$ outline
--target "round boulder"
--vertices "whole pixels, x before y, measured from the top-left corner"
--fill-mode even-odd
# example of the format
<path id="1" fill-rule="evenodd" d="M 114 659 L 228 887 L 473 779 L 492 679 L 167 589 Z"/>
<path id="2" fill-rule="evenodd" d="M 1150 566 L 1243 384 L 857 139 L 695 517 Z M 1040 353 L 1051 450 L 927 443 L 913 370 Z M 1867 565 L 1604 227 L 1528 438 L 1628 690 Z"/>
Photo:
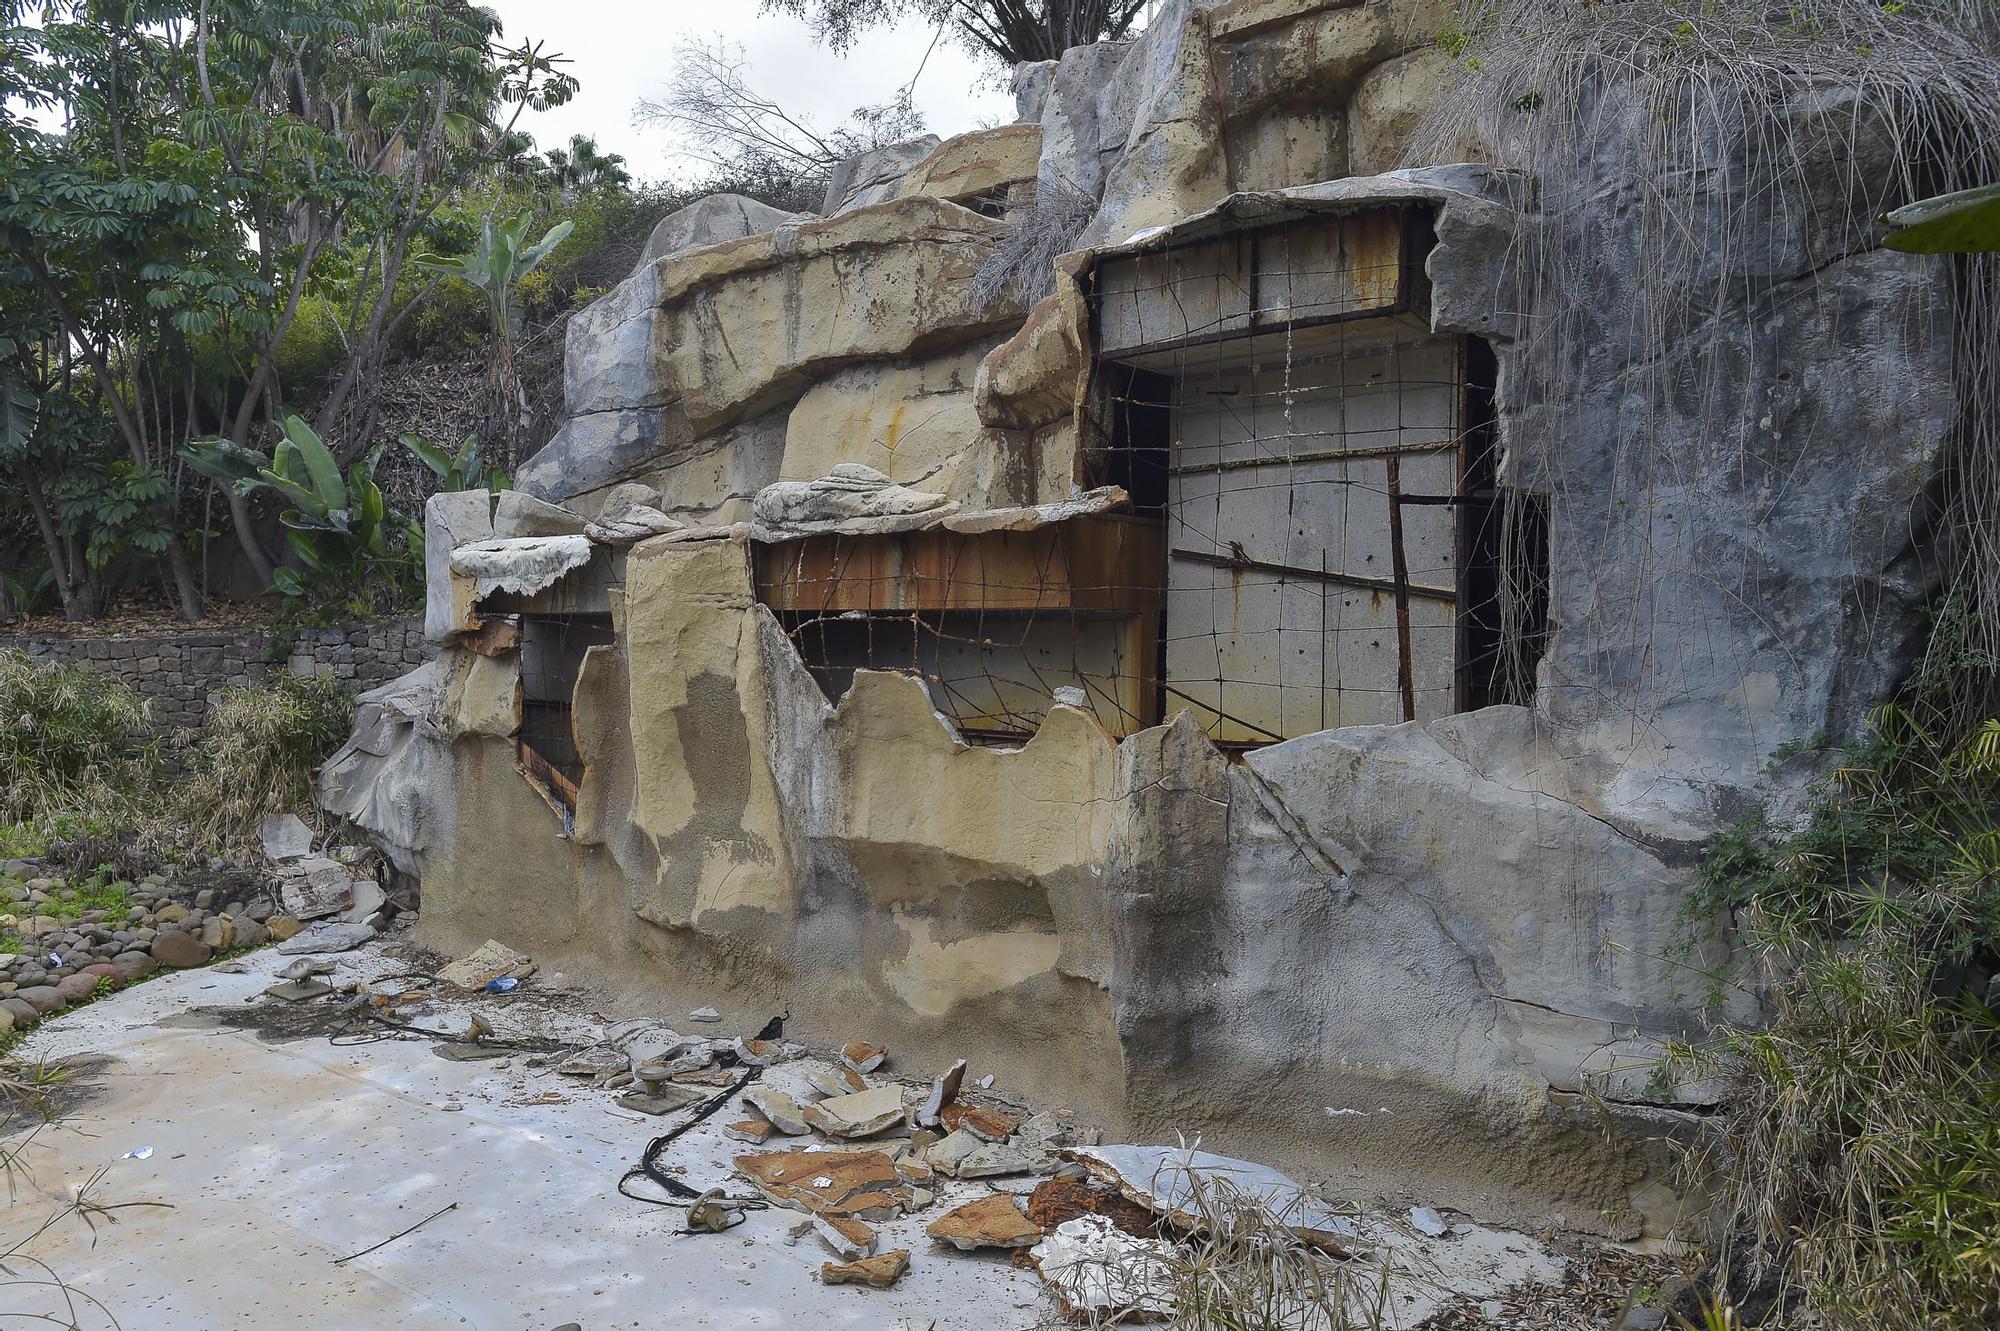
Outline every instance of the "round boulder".
<path id="1" fill-rule="evenodd" d="M 67 1004 L 67 1000 L 58 987 L 51 985 L 38 985 L 18 990 L 17 998 L 29 1005 L 37 1015 L 47 1015 L 61 1011 Z"/>
<path id="2" fill-rule="evenodd" d="M 39 1018 L 39 1014 L 33 1006 L 17 996 L 0 999 L 0 1009 L 10 1014 L 16 1027 L 25 1027 L 33 1025 Z"/>
<path id="3" fill-rule="evenodd" d="M 100 977 L 82 973 L 78 973 L 61 979 L 54 988 L 66 1004 L 72 1005 L 87 1001 L 94 996 Z"/>
<path id="4" fill-rule="evenodd" d="M 158 963 L 145 951 L 134 950 L 120 953 L 113 960 L 112 965 L 124 975 L 128 982 L 151 974 L 157 969 Z"/>
<path id="5" fill-rule="evenodd" d="M 213 950 L 199 939 L 179 930 L 162 930 L 151 943 L 150 953 L 154 960 L 164 965 L 177 968 L 188 968 L 206 964 L 213 957 Z"/>

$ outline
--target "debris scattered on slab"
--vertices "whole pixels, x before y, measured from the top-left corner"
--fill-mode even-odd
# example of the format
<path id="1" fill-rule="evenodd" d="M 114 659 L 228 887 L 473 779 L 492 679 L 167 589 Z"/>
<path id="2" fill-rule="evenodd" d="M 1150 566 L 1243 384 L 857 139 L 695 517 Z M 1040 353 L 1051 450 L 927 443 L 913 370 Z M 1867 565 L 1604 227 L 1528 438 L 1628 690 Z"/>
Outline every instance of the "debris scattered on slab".
<path id="1" fill-rule="evenodd" d="M 821 1214 L 813 1217 L 813 1227 L 819 1238 L 839 1257 L 851 1261 L 874 1255 L 878 1239 L 876 1232 L 864 1222 L 851 1216 L 835 1214 Z"/>
<path id="2" fill-rule="evenodd" d="M 806 1136 L 813 1130 L 801 1107 L 793 1097 L 773 1087 L 759 1086 L 748 1090 L 743 1098 L 746 1105 L 769 1121 L 778 1131 L 790 1136 Z"/>
<path id="3" fill-rule="evenodd" d="M 803 1107 L 803 1116 L 809 1124 L 830 1136 L 849 1139 L 870 1137 L 905 1121 L 905 1112 L 899 1086 L 886 1085 L 864 1091 L 835 1096 Z"/>
<path id="4" fill-rule="evenodd" d="M 309 920 L 334 915 L 354 905 L 356 877 L 348 868 L 336 860 L 320 856 L 313 856 L 280 866 L 277 871 L 280 897 L 288 913 L 299 920 Z"/>
<path id="5" fill-rule="evenodd" d="M 1021 1213 L 1012 1197 L 1004 1194 L 994 1194 L 960 1206 L 933 1221 L 925 1228 L 928 1236 L 964 1251 L 986 1248 L 1016 1249 L 1032 1246 L 1043 1237 L 1043 1229 Z"/>
<path id="6" fill-rule="evenodd" d="M 841 1096 L 871 1089 L 866 1079 L 850 1067 L 825 1068 L 815 1065 L 804 1070 L 807 1081 L 820 1093 L 829 1097 Z"/>
<path id="7" fill-rule="evenodd" d="M 827 1262 L 820 1268 L 820 1281 L 827 1285 L 857 1284 L 877 1289 L 888 1289 L 907 1270 L 909 1255 L 908 1250 L 894 1250 L 880 1255 L 846 1263 Z"/>
<path id="8" fill-rule="evenodd" d="M 843 1048 L 840 1055 L 842 1063 L 849 1069 L 862 1074 L 874 1071 L 881 1066 L 888 1053 L 887 1046 L 859 1041 L 848 1044 Z"/>
<path id="9" fill-rule="evenodd" d="M 938 1120 L 943 1127 L 954 1131 L 962 1129 L 988 1143 L 1002 1142 L 1012 1135 L 1018 1125 L 1017 1120 L 997 1109 L 955 1103 L 944 1106 L 938 1113 Z"/>
<path id="10" fill-rule="evenodd" d="M 533 974 L 536 964 L 528 957 L 490 938 L 471 954 L 440 969 L 436 974 L 439 980 L 465 991 L 481 990 L 497 980 L 505 978 L 523 979 Z"/>
<path id="11" fill-rule="evenodd" d="M 765 1143 L 777 1132 L 775 1125 L 765 1118 L 751 1118 L 731 1122 L 724 1125 L 723 1131 L 726 1136 L 758 1145 Z"/>
<path id="12" fill-rule="evenodd" d="M 600 1044 L 577 1051 L 557 1066 L 556 1071 L 562 1075 L 581 1077 L 601 1077 L 625 1071 L 629 1068 L 629 1058 L 623 1052 L 609 1046 Z"/>
<path id="13" fill-rule="evenodd" d="M 787 1055 L 786 1047 L 778 1041 L 762 1039 L 745 1039 L 739 1038 L 732 1043 L 733 1052 L 743 1063 L 753 1066 L 770 1066 L 782 1061 Z"/>
<path id="14" fill-rule="evenodd" d="M 934 1080 L 929 1093 L 918 1109 L 915 1118 L 916 1126 L 928 1128 L 941 1126 L 940 1115 L 943 1109 L 953 1103 L 961 1085 L 967 1068 L 966 1060 L 958 1060 L 947 1072 Z"/>
<path id="15" fill-rule="evenodd" d="M 706 1093 L 697 1089 L 660 1083 L 655 1089 L 632 1091 L 617 1097 L 616 1104 L 623 1108 L 648 1115 L 659 1116 L 699 1103 L 706 1098 Z"/>
<path id="16" fill-rule="evenodd" d="M 495 1060 L 506 1057 L 511 1051 L 503 1047 L 467 1042 L 441 1041 L 433 1044 L 433 1054 L 448 1061 L 468 1062 Z"/>
<path id="17" fill-rule="evenodd" d="M 881 1151 L 791 1151 L 735 1157 L 733 1166 L 773 1203 L 817 1214 L 843 1214 L 877 1222 L 893 1219 L 911 1207 L 910 1193 L 889 1156 Z"/>
<path id="18" fill-rule="evenodd" d="M 331 974 L 337 969 L 338 963 L 330 959 L 322 957 L 300 957 L 282 967 L 277 973 L 281 979 L 294 980 L 303 980 L 313 976 Z"/>
<path id="19" fill-rule="evenodd" d="M 1171 1311 L 1172 1246 L 1164 1241 L 1130 1236 L 1102 1215 L 1085 1215 L 1063 1223 L 1029 1250 L 1035 1268 L 1057 1297 L 1066 1316 L 1079 1320 L 1131 1322 L 1161 1318 Z"/>

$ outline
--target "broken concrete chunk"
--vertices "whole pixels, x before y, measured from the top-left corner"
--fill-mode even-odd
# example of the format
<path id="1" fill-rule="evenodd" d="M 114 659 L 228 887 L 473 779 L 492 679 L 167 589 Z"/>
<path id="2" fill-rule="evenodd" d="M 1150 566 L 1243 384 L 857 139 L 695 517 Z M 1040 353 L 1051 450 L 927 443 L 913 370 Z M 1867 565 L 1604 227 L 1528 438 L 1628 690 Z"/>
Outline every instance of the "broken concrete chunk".
<path id="1" fill-rule="evenodd" d="M 779 1131 L 792 1136 L 808 1135 L 812 1128 L 798 1103 L 790 1096 L 772 1087 L 758 1086 L 747 1091 L 743 1098 L 746 1105 L 769 1120 Z"/>
<path id="2" fill-rule="evenodd" d="M 774 1204 L 812 1213 L 850 1215 L 873 1222 L 893 1220 L 910 1206 L 910 1193 L 888 1156 L 880 1151 L 791 1151 L 735 1157 L 732 1165 Z"/>
<path id="3" fill-rule="evenodd" d="M 1043 1157 L 1038 1153 L 1025 1151 L 1012 1145 L 981 1142 L 977 1147 L 959 1160 L 955 1172 L 957 1177 L 964 1179 L 981 1178 L 1031 1173 Z"/>
<path id="4" fill-rule="evenodd" d="M 302 957 L 283 966 L 277 973 L 281 979 L 294 980 L 303 980 L 313 976 L 334 973 L 338 963 L 323 957 Z"/>
<path id="5" fill-rule="evenodd" d="M 1029 1250 L 1031 1259 L 1069 1317 L 1095 1323 L 1110 1319 L 1160 1315 L 1170 1313 L 1174 1256 L 1172 1246 L 1160 1240 L 1139 1238 L 1125 1233 L 1102 1215 L 1085 1215 L 1063 1223 Z"/>
<path id="6" fill-rule="evenodd" d="M 508 538 L 472 542 L 452 550 L 449 559 L 451 572 L 474 579 L 474 600 L 482 600 L 500 591 L 527 597 L 546 590 L 571 572 L 589 562 L 592 550 L 591 541 L 582 534 Z"/>
<path id="7" fill-rule="evenodd" d="M 1126 1197 L 1114 1188 L 1066 1180 L 1045 1180 L 1036 1184 L 1025 1205 L 1028 1218 L 1047 1233 L 1065 1222 L 1083 1215 L 1102 1215 L 1125 1232 L 1136 1237 L 1158 1237 L 1159 1218 L 1151 1211 Z"/>
<path id="8" fill-rule="evenodd" d="M 730 1085 L 734 1083 L 738 1074 L 727 1068 L 705 1066 L 694 1070 L 675 1074 L 671 1079 L 682 1084 L 717 1087 Z"/>
<path id="9" fill-rule="evenodd" d="M 909 1254 L 907 1250 L 895 1250 L 881 1255 L 846 1263 L 825 1262 L 820 1269 L 820 1281 L 827 1285 L 856 1284 L 878 1289 L 887 1289 L 907 1270 Z"/>
<path id="10" fill-rule="evenodd" d="M 689 1020 L 702 1023 L 715 1023 L 721 1021 L 721 1014 L 712 1007 L 702 1007 L 692 1011 L 687 1015 Z"/>
<path id="11" fill-rule="evenodd" d="M 629 1069 L 629 1058 L 623 1052 L 608 1045 L 595 1045 L 576 1052 L 559 1065 L 556 1070 L 559 1074 L 580 1077 L 594 1077 L 609 1076 Z"/>
<path id="12" fill-rule="evenodd" d="M 944 495 L 920 491 L 895 483 L 889 476 L 863 463 L 838 463 L 826 475 L 809 481 L 779 481 L 765 487 L 752 501 L 752 538 L 770 544 L 820 533 L 857 535 L 890 533 L 910 530 L 957 511 L 960 504 Z"/>
<path id="13" fill-rule="evenodd" d="M 299 1002 L 333 993 L 330 985 L 315 979 L 288 981 L 267 988 L 263 995 L 289 1002 Z"/>
<path id="14" fill-rule="evenodd" d="M 353 904 L 355 877 L 346 866 L 326 856 L 303 858 L 279 869 L 281 899 L 288 913 L 301 920 L 320 918 L 340 912 Z"/>
<path id="15" fill-rule="evenodd" d="M 915 1120 L 919 1127 L 940 1127 L 940 1112 L 954 1101 L 963 1080 L 967 1067 L 966 1060 L 959 1060 L 947 1072 L 934 1080 L 930 1091 L 916 1113 Z"/>
<path id="16" fill-rule="evenodd" d="M 523 978 L 533 973 L 536 965 L 530 958 L 490 938 L 468 956 L 442 967 L 437 974 L 438 979 L 466 991 L 480 990 L 493 981 L 504 977 Z"/>
<path id="17" fill-rule="evenodd" d="M 997 1109 L 955 1103 L 946 1106 L 938 1113 L 940 1125 L 955 1131 L 961 1129 L 968 1131 L 985 1142 L 994 1143 L 1005 1141 L 1015 1130 L 1017 1123 L 1014 1118 Z"/>
<path id="18" fill-rule="evenodd" d="M 1023 1215 L 1010 1196 L 995 1194 L 958 1207 L 926 1225 L 926 1234 L 963 1251 L 987 1248 L 1013 1249 L 1031 1246 L 1043 1237 L 1042 1229 Z"/>
<path id="19" fill-rule="evenodd" d="M 698 1047 L 707 1054 L 706 1039 L 682 1035 L 671 1028 L 657 1022 L 640 1019 L 613 1023 L 605 1029 L 604 1041 L 627 1052 L 635 1063 L 676 1058 Z"/>
<path id="20" fill-rule="evenodd" d="M 1116 1187 L 1127 1197 L 1162 1215 L 1184 1230 L 1197 1232 L 1202 1226 L 1203 1199 L 1223 1190 L 1258 1203 L 1310 1241 L 1337 1249 L 1337 1239 L 1357 1237 L 1353 1221 L 1315 1198 L 1292 1179 L 1266 1166 L 1180 1147 L 1108 1146 L 1064 1148 L 1058 1155 L 1082 1163 L 1093 1177 Z"/>
<path id="21" fill-rule="evenodd" d="M 732 1042 L 732 1050 L 743 1063 L 754 1066 L 770 1066 L 782 1061 L 786 1056 L 785 1047 L 781 1042 L 739 1038 Z"/>
<path id="22" fill-rule="evenodd" d="M 1428 1206 L 1419 1206 L 1411 1209 L 1409 1219 L 1412 1227 L 1428 1237 L 1437 1238 L 1450 1234 L 1451 1226 L 1438 1211 Z"/>
<path id="23" fill-rule="evenodd" d="M 841 1059 L 844 1065 L 855 1072 L 864 1074 L 875 1070 L 881 1066 L 887 1055 L 887 1046 L 858 1041 L 846 1045 L 841 1052 Z"/>
<path id="24" fill-rule="evenodd" d="M 620 1107 L 648 1115 L 662 1115 L 700 1103 L 707 1097 L 702 1091 L 675 1085 L 660 1085 L 655 1089 L 628 1092 L 618 1097 L 616 1102 Z"/>
<path id="25" fill-rule="evenodd" d="M 837 1255 L 850 1261 L 868 1257 L 874 1254 L 877 1242 L 877 1233 L 864 1222 L 853 1217 L 836 1214 L 823 1214 L 813 1217 L 813 1227 L 819 1238 Z"/>
<path id="26" fill-rule="evenodd" d="M 817 1091 L 829 1097 L 846 1095 L 870 1089 L 869 1083 L 857 1072 L 850 1067 L 828 1068 L 814 1066 L 807 1069 L 804 1075 Z"/>
<path id="27" fill-rule="evenodd" d="M 301 858 L 310 852 L 313 838 L 312 829 L 294 814 L 287 814 L 266 816 L 259 821 L 257 831 L 260 842 L 266 856 L 275 862 L 283 862 Z"/>
<path id="28" fill-rule="evenodd" d="M 751 1118 L 731 1122 L 724 1125 L 723 1130 L 725 1135 L 735 1139 L 761 1145 L 777 1133 L 776 1127 L 766 1118 Z"/>
<path id="29" fill-rule="evenodd" d="M 933 1169 L 949 1176 L 957 1176 L 959 1163 L 985 1144 L 969 1133 L 960 1131 L 952 1133 L 928 1148 L 924 1155 L 925 1162 Z"/>
<path id="30" fill-rule="evenodd" d="M 871 1136 L 903 1122 L 905 1115 L 900 1089 L 892 1084 L 860 1092 L 835 1096 L 804 1107 L 804 1117 L 810 1124 L 831 1136 L 843 1138 L 857 1138 Z"/>

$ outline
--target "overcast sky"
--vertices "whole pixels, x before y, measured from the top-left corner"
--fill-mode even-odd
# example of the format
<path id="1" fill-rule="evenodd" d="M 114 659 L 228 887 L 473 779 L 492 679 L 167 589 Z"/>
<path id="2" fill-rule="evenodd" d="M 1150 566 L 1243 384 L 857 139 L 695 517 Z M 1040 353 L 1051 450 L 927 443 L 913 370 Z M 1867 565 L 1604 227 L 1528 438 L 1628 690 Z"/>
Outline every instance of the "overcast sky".
<path id="1" fill-rule="evenodd" d="M 564 144 L 572 133 L 592 134 L 601 148 L 624 154 L 635 177 L 653 179 L 702 174 L 701 164 L 684 155 L 666 128 L 634 126 L 632 111 L 638 99 L 661 96 L 682 42 L 721 36 L 744 49 L 753 86 L 825 129 L 835 127 L 855 106 L 886 101 L 923 65 L 914 96 L 931 132 L 944 136 L 1013 119 L 1012 100 L 1003 83 L 946 34 L 924 63 L 936 29 L 917 22 L 875 31 L 843 59 L 815 45 L 810 30 L 799 21 L 762 13 L 756 0 L 484 0 L 502 17 L 508 44 L 536 38 L 570 59 L 569 71 L 581 81 L 581 90 L 569 104 L 545 114 L 525 113 L 522 124 L 544 148 Z"/>

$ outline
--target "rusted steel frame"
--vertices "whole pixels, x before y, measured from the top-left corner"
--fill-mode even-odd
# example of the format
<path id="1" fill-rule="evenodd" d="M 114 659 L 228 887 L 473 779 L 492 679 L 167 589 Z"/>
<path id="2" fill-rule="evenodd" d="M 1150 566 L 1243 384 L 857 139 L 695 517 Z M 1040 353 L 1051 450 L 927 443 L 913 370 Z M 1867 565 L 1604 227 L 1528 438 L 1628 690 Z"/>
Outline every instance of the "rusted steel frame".
<path id="1" fill-rule="evenodd" d="M 1458 447 L 1458 440 L 1447 440 L 1358 447 L 1350 449 L 1320 450 L 1284 455 L 1228 459 L 1211 463 L 1184 464 L 1170 468 L 1170 474 L 1180 476 L 1285 466 L 1324 461 L 1332 462 L 1406 455 L 1435 455 L 1452 451 Z M 1454 502 L 1452 496 L 1420 501 L 1412 495 L 1409 502 Z"/>
<path id="2" fill-rule="evenodd" d="M 1395 594 L 1399 591 L 1398 581 L 1344 572 L 1286 565 L 1227 555 L 1219 555 L 1176 548 L 1170 552 L 1173 558 L 1224 569 L 1250 571 L 1346 586 L 1377 593 Z M 1405 576 L 1399 589 L 1404 595 L 1452 603 L 1457 602 L 1455 589 L 1410 583 Z"/>
<path id="3" fill-rule="evenodd" d="M 1404 721 L 1414 721 L 1415 715 L 1412 658 L 1412 643 L 1409 600 L 1412 589 L 1409 580 L 1403 530 L 1399 458 L 1393 454 L 1385 459 L 1385 465 L 1398 645 L 1398 682 L 1401 695 Z M 1445 598 L 1457 603 L 1458 592 L 1454 588 Z"/>

